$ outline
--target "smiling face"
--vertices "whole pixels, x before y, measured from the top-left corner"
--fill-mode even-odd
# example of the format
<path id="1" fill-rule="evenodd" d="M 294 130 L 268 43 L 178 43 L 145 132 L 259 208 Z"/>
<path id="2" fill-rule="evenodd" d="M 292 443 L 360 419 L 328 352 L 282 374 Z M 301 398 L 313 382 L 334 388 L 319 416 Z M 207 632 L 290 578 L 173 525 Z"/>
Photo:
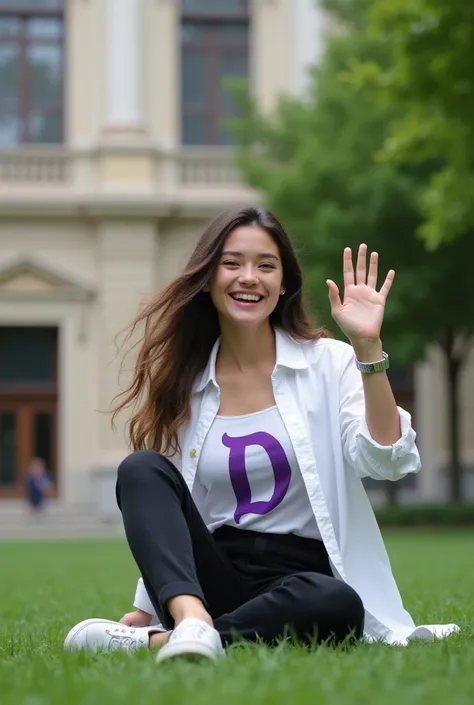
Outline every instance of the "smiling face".
<path id="1" fill-rule="evenodd" d="M 226 239 L 220 259 L 211 279 L 210 288 L 211 298 L 221 320 L 236 326 L 257 326 L 266 320 L 277 306 L 283 287 L 283 270 L 278 248 L 269 233 L 258 226 L 247 225 L 236 227 Z"/>

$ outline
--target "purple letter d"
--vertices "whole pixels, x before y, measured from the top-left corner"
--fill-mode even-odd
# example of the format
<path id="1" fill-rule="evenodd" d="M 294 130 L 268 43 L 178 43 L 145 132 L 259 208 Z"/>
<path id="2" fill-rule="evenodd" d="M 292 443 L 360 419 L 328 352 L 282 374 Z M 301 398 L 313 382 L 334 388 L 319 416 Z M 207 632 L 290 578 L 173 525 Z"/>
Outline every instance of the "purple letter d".
<path id="1" fill-rule="evenodd" d="M 243 437 L 231 437 L 224 433 L 222 443 L 230 449 L 229 460 L 229 469 L 231 482 L 237 501 L 237 505 L 234 515 L 234 520 L 238 524 L 242 516 L 249 513 L 264 515 L 270 512 L 280 504 L 285 496 L 289 487 L 291 479 L 291 468 L 283 448 L 277 439 L 267 432 L 257 432 Z M 246 446 L 260 445 L 267 453 L 271 462 L 275 481 L 274 493 L 269 501 L 258 501 L 252 502 L 251 495 L 251 490 L 246 470 L 245 459 Z"/>

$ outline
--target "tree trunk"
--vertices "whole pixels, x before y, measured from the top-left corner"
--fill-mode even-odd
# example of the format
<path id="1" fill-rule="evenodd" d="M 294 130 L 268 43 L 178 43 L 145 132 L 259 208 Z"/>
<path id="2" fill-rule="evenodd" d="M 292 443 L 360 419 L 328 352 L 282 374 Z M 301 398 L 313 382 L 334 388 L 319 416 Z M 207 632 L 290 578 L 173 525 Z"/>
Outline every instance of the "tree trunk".
<path id="1" fill-rule="evenodd" d="M 452 356 L 447 358 L 448 386 L 448 431 L 450 458 L 450 499 L 453 501 L 462 501 L 462 467 L 460 453 L 460 420 L 459 397 L 461 364 L 459 360 Z"/>
<path id="2" fill-rule="evenodd" d="M 398 496 L 399 484 L 398 482 L 386 481 L 386 499 L 388 507 L 395 507 L 398 503 Z"/>
<path id="3" fill-rule="evenodd" d="M 447 376 L 447 395 L 448 399 L 447 410 L 448 414 L 449 472 L 450 497 L 451 501 L 461 501 L 463 497 L 463 472 L 460 449 L 460 388 L 461 372 L 468 355 L 472 342 L 470 338 L 458 334 L 453 330 L 447 330 L 441 346 L 445 354 L 445 360 Z"/>

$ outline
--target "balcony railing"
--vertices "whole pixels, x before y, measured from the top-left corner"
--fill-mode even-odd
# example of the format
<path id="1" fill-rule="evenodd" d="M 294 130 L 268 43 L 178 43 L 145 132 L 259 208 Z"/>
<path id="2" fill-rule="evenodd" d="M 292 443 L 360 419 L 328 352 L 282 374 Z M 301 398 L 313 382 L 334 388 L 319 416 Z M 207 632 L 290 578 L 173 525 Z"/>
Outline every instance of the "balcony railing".
<path id="1" fill-rule="evenodd" d="M 204 151 L 198 152 L 189 151 L 180 152 L 177 158 L 178 162 L 178 177 L 179 183 L 185 186 L 224 186 L 226 187 L 240 185 L 240 179 L 236 168 L 231 158 L 228 153 L 219 153 L 209 154 Z"/>
<path id="2" fill-rule="evenodd" d="M 111 158 L 119 155 L 123 171 L 123 160 L 137 158 L 147 161 L 150 167 L 146 172 L 152 175 L 143 188 L 145 193 L 174 194 L 178 192 L 187 192 L 207 190 L 247 190 L 240 178 L 230 150 L 217 148 L 181 148 L 171 151 L 106 148 L 86 150 L 77 150 L 56 147 L 0 149 L 0 199 L 8 192 L 13 191 L 17 194 L 39 189 L 44 193 L 46 188 L 52 195 L 57 191 L 67 191 L 70 197 L 75 191 L 83 195 L 88 192 L 95 194 L 105 191 L 109 194 L 124 185 L 123 175 L 115 181 Z M 109 159 L 106 177 L 101 165 L 104 159 Z M 138 192 L 134 186 L 133 193 Z"/>
<path id="3" fill-rule="evenodd" d="M 26 150 L 0 150 L 0 185 L 25 186 L 42 186 L 47 185 L 60 186 L 69 185 L 71 176 L 72 155 L 62 150 L 39 150 L 30 149 Z"/>

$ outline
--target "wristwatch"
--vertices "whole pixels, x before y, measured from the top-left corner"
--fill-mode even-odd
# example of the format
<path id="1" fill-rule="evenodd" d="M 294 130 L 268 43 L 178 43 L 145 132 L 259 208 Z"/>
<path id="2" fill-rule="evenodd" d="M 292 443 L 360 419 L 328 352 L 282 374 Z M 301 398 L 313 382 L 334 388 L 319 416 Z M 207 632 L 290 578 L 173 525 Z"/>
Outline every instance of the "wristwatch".
<path id="1" fill-rule="evenodd" d="M 357 368 L 361 373 L 365 373 L 367 374 L 385 371 L 389 368 L 389 358 L 388 353 L 382 352 L 382 360 L 370 363 L 366 363 L 362 362 L 356 359 L 356 364 Z"/>

